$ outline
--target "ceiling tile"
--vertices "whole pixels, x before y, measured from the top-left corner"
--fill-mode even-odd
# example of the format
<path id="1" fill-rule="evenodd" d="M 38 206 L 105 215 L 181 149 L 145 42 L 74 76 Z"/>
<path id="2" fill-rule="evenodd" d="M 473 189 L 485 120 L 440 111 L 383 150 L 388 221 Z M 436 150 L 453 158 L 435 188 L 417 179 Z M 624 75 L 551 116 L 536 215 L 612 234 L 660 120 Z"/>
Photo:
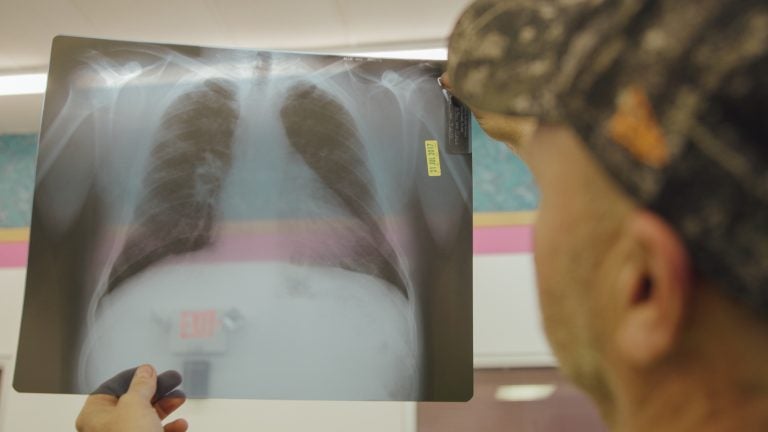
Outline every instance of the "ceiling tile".
<path id="1" fill-rule="evenodd" d="M 352 43 L 361 44 L 366 44 L 415 40 L 431 40 L 447 38 L 455 22 L 463 9 L 469 4 L 472 0 L 423 0 L 419 1 L 399 0 L 378 1 L 370 0 L 339 0 L 342 11 L 350 28 L 350 33 L 353 38 Z"/>

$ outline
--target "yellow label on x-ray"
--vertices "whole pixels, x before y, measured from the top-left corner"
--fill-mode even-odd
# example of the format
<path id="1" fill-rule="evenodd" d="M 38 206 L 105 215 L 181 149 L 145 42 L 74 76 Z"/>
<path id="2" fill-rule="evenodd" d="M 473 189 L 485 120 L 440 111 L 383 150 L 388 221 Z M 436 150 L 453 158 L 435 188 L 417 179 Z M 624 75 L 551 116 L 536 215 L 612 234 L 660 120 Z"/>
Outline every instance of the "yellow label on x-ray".
<path id="1" fill-rule="evenodd" d="M 430 177 L 441 176 L 441 169 L 440 162 L 438 141 L 434 140 L 426 140 L 425 143 L 426 154 L 427 172 Z"/>

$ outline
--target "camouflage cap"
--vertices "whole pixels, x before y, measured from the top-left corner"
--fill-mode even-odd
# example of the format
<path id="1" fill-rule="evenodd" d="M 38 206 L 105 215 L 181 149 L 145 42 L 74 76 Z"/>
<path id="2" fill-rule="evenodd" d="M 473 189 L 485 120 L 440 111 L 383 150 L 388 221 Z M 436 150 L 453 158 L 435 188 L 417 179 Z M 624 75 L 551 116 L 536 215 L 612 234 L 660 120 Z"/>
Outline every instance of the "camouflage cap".
<path id="1" fill-rule="evenodd" d="M 534 115 L 546 121 L 562 121 L 571 125 L 604 167 L 639 203 L 665 218 L 681 234 L 699 271 L 720 283 L 729 295 L 768 317 L 768 112 L 768 3 L 761 0 L 482 0 L 474 2 L 459 20 L 450 39 L 448 69 L 456 96 L 477 109 L 515 115 Z"/>

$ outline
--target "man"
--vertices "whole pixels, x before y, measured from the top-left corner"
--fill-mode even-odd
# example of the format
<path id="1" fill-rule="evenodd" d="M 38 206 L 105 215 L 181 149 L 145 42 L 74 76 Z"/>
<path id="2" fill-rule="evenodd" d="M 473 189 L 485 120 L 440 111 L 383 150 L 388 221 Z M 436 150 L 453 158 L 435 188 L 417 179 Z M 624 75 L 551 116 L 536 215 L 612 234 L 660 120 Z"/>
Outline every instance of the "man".
<path id="1" fill-rule="evenodd" d="M 529 164 L 541 191 L 541 202 L 535 230 L 535 254 L 542 314 L 547 334 L 564 372 L 593 397 L 613 431 L 768 431 L 768 122 L 764 121 L 768 100 L 768 7 L 763 0 L 480 0 L 464 13 L 451 37 L 447 78 L 455 95 L 472 106 L 489 135 L 506 142 Z M 111 429 L 89 429 L 89 415 L 82 414 L 81 431 Z"/>
<path id="2" fill-rule="evenodd" d="M 459 21 L 451 38 L 448 71 L 454 94 L 476 109 L 487 132 L 511 145 L 530 166 L 542 196 L 535 231 L 535 253 L 541 308 L 547 335 L 565 373 L 593 397 L 613 431 L 768 431 L 768 128 L 764 120 L 768 107 L 768 5 L 764 1 L 676 0 L 639 1 L 623 0 L 488 0 L 475 2 Z M 523 130 L 535 121 L 540 123 L 528 141 Z"/>

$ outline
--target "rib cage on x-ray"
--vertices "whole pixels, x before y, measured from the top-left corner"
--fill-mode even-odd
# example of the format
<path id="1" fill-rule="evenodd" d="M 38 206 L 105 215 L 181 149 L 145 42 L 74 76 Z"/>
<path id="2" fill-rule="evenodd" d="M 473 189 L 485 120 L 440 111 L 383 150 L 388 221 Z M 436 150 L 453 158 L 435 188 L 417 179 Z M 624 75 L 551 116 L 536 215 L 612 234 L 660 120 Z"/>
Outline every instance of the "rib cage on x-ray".
<path id="1" fill-rule="evenodd" d="M 324 341 L 363 372 L 355 380 L 339 378 L 339 383 L 362 383 L 352 393 L 334 392 L 324 383 L 310 398 L 348 398 L 421 399 L 420 389 L 430 385 L 426 398 L 464 398 L 471 373 L 471 167 L 468 157 L 440 154 L 443 177 L 427 177 L 424 140 L 447 140 L 445 101 L 436 81 L 441 67 L 429 62 L 367 60 L 341 57 L 213 49 L 63 38 L 51 69 L 39 154 L 29 272 L 68 276 L 56 289 L 77 302 L 77 319 L 65 353 L 44 341 L 45 336 L 23 327 L 19 355 L 27 365 L 41 351 L 67 358 L 60 369 L 72 371 L 53 391 L 84 392 L 124 358 L 142 361 L 143 355 L 156 355 L 173 368 L 186 359 L 212 361 L 211 373 L 238 374 L 229 366 L 263 358 L 265 352 L 289 351 L 301 359 L 303 346 L 285 349 L 299 335 L 315 335 L 312 327 L 326 317 L 342 326 L 359 327 L 358 335 L 384 345 L 366 345 L 358 340 L 342 349 L 334 336 Z M 172 324 L 183 311 L 213 308 L 222 316 L 245 316 L 249 331 L 229 334 L 229 351 L 210 353 L 172 351 Z M 269 381 L 254 375 L 248 384 L 223 380 L 213 397 L 303 397 L 302 389 L 287 393 L 249 390 Z M 310 305 L 292 317 L 299 323 L 260 323 L 261 306 L 285 301 L 286 312 L 295 305 Z M 57 261 L 45 248 L 59 245 L 77 232 L 72 259 Z M 410 382 L 413 387 L 382 391 L 366 373 L 391 383 Z M 26 298 L 44 298 L 49 282 L 28 286 Z M 364 294 L 360 297 L 335 298 L 330 293 L 347 288 Z M 291 369 L 284 369 L 273 381 L 294 384 Z M 123 301 L 130 292 L 141 292 L 139 308 Z M 115 342 L 114 357 L 92 356 Z M 381 372 L 374 363 L 386 355 L 390 374 Z M 142 331 L 130 328 L 125 317 L 142 319 Z M 300 285 L 321 286 L 325 300 Z M 257 352 L 237 351 L 258 339 Z M 33 383 L 34 369 L 16 368 Z M 159 280 L 169 275 L 180 275 L 170 286 Z M 156 291 L 162 291 L 162 306 L 154 309 Z M 297 368 L 306 369 L 316 361 L 310 356 Z M 255 299 L 253 291 L 268 292 L 271 297 Z M 327 315 L 311 318 L 314 308 Z M 328 374 L 342 377 L 350 368 Z M 442 355 L 460 353 L 458 361 Z M 45 387 L 28 387 L 35 391 L 51 391 Z"/>
<path id="2" fill-rule="evenodd" d="M 110 269 L 95 292 L 91 313 L 101 297 L 118 288 L 121 283 L 167 257 L 181 255 L 203 249 L 215 242 L 221 192 L 228 178 L 236 151 L 237 127 L 243 127 L 240 111 L 244 94 L 256 92 L 264 106 L 258 108 L 277 112 L 289 145 L 333 197 L 334 206 L 358 222 L 345 222 L 341 229 L 352 233 L 356 240 L 337 245 L 347 250 L 332 262 L 313 256 L 316 262 L 365 273 L 384 279 L 407 297 L 413 288 L 401 265 L 403 260 L 386 234 L 380 219 L 387 213 L 377 195 L 376 182 L 369 168 L 370 159 L 363 144 L 359 125 L 342 101 L 314 83 L 290 76 L 277 80 L 280 93 L 266 90 L 274 80 L 273 59 L 266 52 L 254 68 L 253 82 L 246 84 L 236 78 L 220 77 L 203 67 L 204 74 L 193 70 L 176 79 L 181 90 L 163 111 L 149 150 L 144 152 L 144 169 L 138 171 L 142 178 L 138 193 L 129 191 L 124 203 L 135 203 L 122 213 L 132 215 L 125 221 L 127 229 L 120 246 L 108 262 Z M 251 145 L 260 152 L 272 151 L 257 134 Z M 297 250 L 290 255 L 300 263 L 314 252 Z M 257 195 L 273 185 L 267 184 L 252 184 L 253 193 Z M 95 70 L 103 71 L 107 66 L 97 57 L 91 61 Z M 326 76 L 332 77 L 342 71 L 330 64 Z M 318 223 L 334 226 L 334 222 L 321 218 Z M 362 74 L 359 79 L 375 82 Z M 186 59 L 178 63 L 188 68 Z M 328 197 L 314 196 L 321 201 Z"/>
<path id="3" fill-rule="evenodd" d="M 231 166 L 234 131 L 239 115 L 232 84 L 223 80 L 206 80 L 203 84 L 178 97 L 167 109 L 147 160 L 148 167 L 143 180 L 143 195 L 136 208 L 124 244 L 111 269 L 106 294 L 116 288 L 121 282 L 166 257 L 196 251 L 210 245 L 215 229 L 218 198 Z M 349 112 L 328 93 L 309 83 L 299 82 L 290 88 L 279 113 L 289 143 L 325 186 L 331 190 L 345 209 L 360 221 L 356 234 L 358 239 L 344 258 L 334 264 L 342 268 L 371 274 L 389 282 L 407 297 L 408 291 L 397 267 L 397 255 L 377 221 L 383 213 L 377 202 L 360 135 Z M 254 185 L 254 193 L 258 193 L 260 185 Z"/>

